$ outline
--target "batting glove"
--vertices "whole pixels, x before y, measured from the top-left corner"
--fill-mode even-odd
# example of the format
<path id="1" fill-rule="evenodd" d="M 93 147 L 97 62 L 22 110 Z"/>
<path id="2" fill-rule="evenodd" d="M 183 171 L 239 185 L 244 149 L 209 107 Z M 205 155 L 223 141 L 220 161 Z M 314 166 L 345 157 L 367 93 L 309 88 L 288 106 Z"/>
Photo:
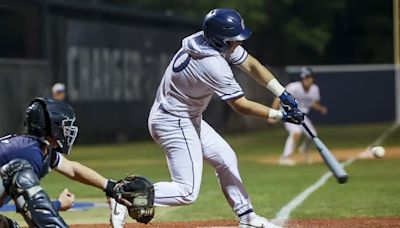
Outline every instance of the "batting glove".
<path id="1" fill-rule="evenodd" d="M 284 108 L 285 112 L 289 112 L 294 109 L 298 109 L 298 102 L 296 98 L 294 97 L 289 93 L 285 90 L 279 98 L 280 98 L 282 107 Z"/>
<path id="2" fill-rule="evenodd" d="M 304 116 L 306 115 L 297 108 L 288 112 L 284 112 L 283 114 L 282 121 L 285 122 L 291 123 L 299 125 L 304 121 Z"/>

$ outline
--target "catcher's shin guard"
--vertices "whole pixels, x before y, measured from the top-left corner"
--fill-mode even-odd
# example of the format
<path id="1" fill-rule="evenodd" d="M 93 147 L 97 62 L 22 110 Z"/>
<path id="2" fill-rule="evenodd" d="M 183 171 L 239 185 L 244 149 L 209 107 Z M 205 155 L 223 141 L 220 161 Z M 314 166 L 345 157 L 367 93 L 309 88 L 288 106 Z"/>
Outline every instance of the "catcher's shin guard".
<path id="1" fill-rule="evenodd" d="M 40 187 L 38 178 L 31 166 L 27 161 L 20 159 L 16 159 L 1 167 L 0 172 L 2 176 L 4 185 L 10 196 L 14 199 L 16 206 L 30 227 L 54 227 L 61 228 L 68 227 L 53 206 L 46 192 Z"/>

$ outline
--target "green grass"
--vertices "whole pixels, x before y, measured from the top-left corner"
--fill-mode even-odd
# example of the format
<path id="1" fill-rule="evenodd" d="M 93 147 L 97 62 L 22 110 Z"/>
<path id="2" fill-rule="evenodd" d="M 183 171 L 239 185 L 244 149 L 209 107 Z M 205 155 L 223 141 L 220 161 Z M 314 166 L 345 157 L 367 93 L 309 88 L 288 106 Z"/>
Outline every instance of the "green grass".
<path id="1" fill-rule="evenodd" d="M 400 160 L 370 160 L 368 161 L 357 161 L 347 168 L 350 175 L 349 184 L 339 185 L 331 178 L 328 183 L 314 193 L 298 208 L 294 211 L 292 217 L 297 218 L 333 218 L 356 217 L 400 217 L 399 181 L 400 167 Z M 258 213 L 268 217 L 274 217 L 277 211 L 302 191 L 317 180 L 327 169 L 324 164 L 300 165 L 293 167 L 283 167 L 275 165 L 257 163 L 257 159 L 270 154 L 280 154 L 287 134 L 282 128 L 274 128 L 242 134 L 228 135 L 226 139 L 236 151 L 239 158 L 241 174 L 247 190 L 250 194 L 254 207 Z M 146 175 L 154 181 L 171 180 L 163 152 L 155 143 L 151 141 L 117 145 L 77 146 L 69 158 L 80 162 L 91 167 L 107 177 L 118 179 L 129 173 L 134 173 Z M 236 219 L 220 190 L 215 176 L 210 166 L 205 165 L 201 190 L 199 198 L 195 204 L 188 206 L 163 209 L 158 209 L 157 221 L 185 221 L 219 219 Z M 370 125 L 336 126 L 320 126 L 318 130 L 321 138 L 330 148 L 364 148 L 375 140 L 391 124 L 374 124 Z M 45 177 L 42 183 L 44 187 L 54 199 L 65 186 L 75 193 L 78 201 L 89 201 L 104 202 L 103 192 L 69 180 L 55 172 Z M 69 223 L 80 223 L 107 222 L 108 213 L 106 209 L 98 209 L 85 212 L 68 212 L 62 214 Z M 399 129 L 382 144 L 386 146 L 400 146 L 400 131 Z M 15 219 L 19 216 L 6 213 Z"/>
<path id="2" fill-rule="evenodd" d="M 358 217 L 400 217 L 400 200 L 399 196 L 400 182 L 398 181 L 400 172 L 400 160 L 365 160 L 363 161 L 357 161 L 346 170 L 351 174 L 351 178 L 346 185 L 338 185 L 332 179 L 325 185 L 311 196 L 304 204 L 294 211 L 293 216 L 299 218 L 335 218 Z"/>

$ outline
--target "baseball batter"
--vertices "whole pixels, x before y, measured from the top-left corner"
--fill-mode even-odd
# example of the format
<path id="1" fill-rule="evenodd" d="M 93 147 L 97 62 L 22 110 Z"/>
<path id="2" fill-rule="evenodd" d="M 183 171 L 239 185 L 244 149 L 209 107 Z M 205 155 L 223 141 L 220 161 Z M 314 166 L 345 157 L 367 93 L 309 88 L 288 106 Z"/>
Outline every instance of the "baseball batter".
<path id="1" fill-rule="evenodd" d="M 302 80 L 290 83 L 286 86 L 286 90 L 292 94 L 298 99 L 299 105 L 300 110 L 306 114 L 309 114 L 310 109 L 314 109 L 324 115 L 327 113 L 327 108 L 320 104 L 320 94 L 319 87 L 314 82 L 314 75 L 311 69 L 306 67 L 303 67 L 300 74 L 301 79 Z M 296 162 L 290 158 L 303 133 L 308 137 L 309 137 L 302 126 L 284 123 L 285 127 L 289 133 L 288 137 L 285 144 L 282 156 L 280 157 L 279 164 L 284 165 L 291 166 L 296 164 Z M 304 121 L 313 133 L 317 136 L 317 133 L 310 119 L 305 115 Z M 272 106 L 274 108 L 279 108 L 279 99 L 275 99 L 275 100 Z M 306 151 L 309 143 L 308 139 L 303 146 L 303 152 L 307 155 Z"/>
<path id="2" fill-rule="evenodd" d="M 244 22 L 239 13 L 231 9 L 214 9 L 206 15 L 203 24 L 203 30 L 183 39 L 181 48 L 176 54 L 167 68 L 157 92 L 156 98 L 148 119 L 149 130 L 154 140 L 161 146 L 165 153 L 172 178 L 172 182 L 160 182 L 155 184 L 155 206 L 176 206 L 194 203 L 198 196 L 202 177 L 203 160 L 214 167 L 221 187 L 231 207 L 240 219 L 240 227 L 276 227 L 264 218 L 255 214 L 249 197 L 243 185 L 238 168 L 238 163 L 235 153 L 225 140 L 202 118 L 202 113 L 206 108 L 213 94 L 219 96 L 221 100 L 226 101 L 236 111 L 242 114 L 265 118 L 270 118 L 300 124 L 303 120 L 303 113 L 299 111 L 295 100 L 273 76 L 273 75 L 241 46 L 242 42 L 250 37 L 252 31 L 244 26 Z M 287 112 L 271 109 L 261 104 L 246 99 L 240 86 L 235 79 L 230 65 L 234 65 L 253 77 L 261 84 L 281 98 L 283 105 L 287 107 Z"/>
<path id="3" fill-rule="evenodd" d="M 202 119 L 202 115 L 214 93 L 222 100 L 229 103 L 232 108 L 239 113 L 268 119 L 269 118 L 300 124 L 303 120 L 304 114 L 299 111 L 296 101 L 274 77 L 271 73 L 242 47 L 241 43 L 250 37 L 252 31 L 244 26 L 244 22 L 239 13 L 231 9 L 214 9 L 206 15 L 203 24 L 203 30 L 187 37 L 182 40 L 182 46 L 175 55 L 166 70 L 157 92 L 155 101 L 150 112 L 148 122 L 149 130 L 154 140 L 161 146 L 165 153 L 172 180 L 168 182 L 159 182 L 154 184 L 155 194 L 154 205 L 159 206 L 174 206 L 191 204 L 195 202 L 199 193 L 203 168 L 203 160 L 214 167 L 222 190 L 229 204 L 240 219 L 240 227 L 277 227 L 266 219 L 255 214 L 249 196 L 244 187 L 238 169 L 238 162 L 235 153 L 229 145 L 207 122 Z M 275 95 L 280 97 L 286 111 L 282 111 L 271 109 L 261 104 L 246 99 L 240 86 L 235 79 L 230 65 L 234 65 L 253 77 L 262 85 L 272 91 Z"/>

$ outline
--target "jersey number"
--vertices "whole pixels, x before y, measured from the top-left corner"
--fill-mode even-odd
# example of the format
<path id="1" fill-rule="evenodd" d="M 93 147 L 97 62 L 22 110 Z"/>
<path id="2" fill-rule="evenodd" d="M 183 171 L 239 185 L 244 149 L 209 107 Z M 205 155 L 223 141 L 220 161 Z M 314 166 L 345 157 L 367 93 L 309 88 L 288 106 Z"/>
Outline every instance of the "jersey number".
<path id="1" fill-rule="evenodd" d="M 185 68 L 186 68 L 189 63 L 191 58 L 189 54 L 186 51 L 182 50 L 183 51 L 179 52 L 173 63 L 172 70 L 176 73 L 181 71 Z"/>

